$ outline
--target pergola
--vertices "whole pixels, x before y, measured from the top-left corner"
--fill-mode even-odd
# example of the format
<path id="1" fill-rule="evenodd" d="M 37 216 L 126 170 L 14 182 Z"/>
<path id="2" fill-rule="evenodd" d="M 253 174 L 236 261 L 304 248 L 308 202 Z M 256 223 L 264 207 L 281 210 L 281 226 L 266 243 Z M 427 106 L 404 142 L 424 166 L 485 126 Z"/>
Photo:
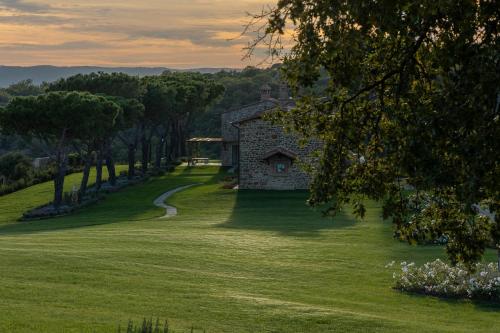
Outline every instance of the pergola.
<path id="1" fill-rule="evenodd" d="M 223 143 L 223 138 L 198 137 L 187 140 L 188 146 L 188 152 L 189 156 L 188 165 L 195 165 L 199 162 L 203 163 L 208 164 L 209 160 L 208 158 L 204 158 L 200 156 L 200 145 L 204 143 L 211 143 L 209 144 L 218 143 Z"/>

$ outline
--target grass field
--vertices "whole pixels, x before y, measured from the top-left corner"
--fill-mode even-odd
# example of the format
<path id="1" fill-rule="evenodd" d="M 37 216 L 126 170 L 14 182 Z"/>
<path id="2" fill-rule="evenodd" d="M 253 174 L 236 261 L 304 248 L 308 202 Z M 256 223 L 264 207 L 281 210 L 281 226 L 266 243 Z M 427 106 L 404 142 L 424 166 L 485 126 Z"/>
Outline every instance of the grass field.
<path id="1" fill-rule="evenodd" d="M 14 222 L 25 209 L 51 200 L 51 184 L 43 184 L 0 198 L 0 332 L 115 332 L 119 322 L 123 326 L 128 319 L 140 320 L 145 316 L 169 319 L 172 328 L 185 333 L 192 325 L 213 332 L 500 332 L 500 307 L 489 304 L 408 295 L 392 290 L 392 271 L 383 267 L 390 261 L 412 260 L 420 263 L 445 255 L 440 247 L 411 247 L 391 239 L 391 225 L 380 220 L 380 209 L 372 203 L 365 221 L 356 221 L 346 212 L 333 221 L 305 206 L 306 192 L 264 192 L 223 190 L 218 182 L 221 173 L 215 166 L 191 169 L 179 168 L 174 174 L 162 177 L 109 196 L 106 200 L 69 217 L 28 223 Z M 179 209 L 179 215 L 170 219 L 157 219 L 165 213 L 151 204 L 155 197 L 174 187 L 199 182 L 205 183 L 176 195 L 168 201 Z M 78 175 L 69 176 L 68 186 L 78 181 Z M 493 252 L 487 258 L 493 260 Z"/>

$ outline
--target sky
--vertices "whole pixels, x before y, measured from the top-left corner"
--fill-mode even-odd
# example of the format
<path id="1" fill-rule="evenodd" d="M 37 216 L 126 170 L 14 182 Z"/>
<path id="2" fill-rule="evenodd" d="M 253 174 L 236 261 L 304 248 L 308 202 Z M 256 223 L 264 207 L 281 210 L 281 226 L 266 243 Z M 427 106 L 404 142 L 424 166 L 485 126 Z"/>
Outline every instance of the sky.
<path id="1" fill-rule="evenodd" d="M 0 65 L 22 66 L 43 65 L 70 66 L 82 65 L 93 66 L 161 66 L 173 68 L 191 68 L 210 67 L 239 68 L 258 63 L 258 59 L 250 60 L 241 60 L 244 54 L 243 47 L 247 45 L 248 37 L 239 37 L 248 18 L 246 12 L 259 13 L 264 6 L 277 2 L 272 0 L 87 0 L 0 0 Z"/>

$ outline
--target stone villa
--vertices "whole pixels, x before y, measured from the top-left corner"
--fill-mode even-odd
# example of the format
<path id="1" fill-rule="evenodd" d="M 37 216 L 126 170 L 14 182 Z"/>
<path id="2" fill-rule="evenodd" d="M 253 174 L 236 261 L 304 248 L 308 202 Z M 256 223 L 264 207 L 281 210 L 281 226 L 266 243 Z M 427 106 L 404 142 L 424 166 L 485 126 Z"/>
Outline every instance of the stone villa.
<path id="1" fill-rule="evenodd" d="M 280 99 L 271 99 L 271 88 L 266 85 L 261 88 L 261 101 L 238 109 L 226 112 L 222 116 L 222 165 L 239 169 L 239 189 L 277 190 L 308 189 L 311 178 L 298 166 L 298 160 L 307 161 L 310 157 L 311 152 L 320 146 L 312 143 L 303 147 L 299 145 L 297 137 L 287 133 L 279 126 L 274 125 L 263 119 L 262 115 L 279 107 L 286 110 L 294 107 L 294 102 L 288 96 L 288 88 L 284 86 L 280 88 Z"/>

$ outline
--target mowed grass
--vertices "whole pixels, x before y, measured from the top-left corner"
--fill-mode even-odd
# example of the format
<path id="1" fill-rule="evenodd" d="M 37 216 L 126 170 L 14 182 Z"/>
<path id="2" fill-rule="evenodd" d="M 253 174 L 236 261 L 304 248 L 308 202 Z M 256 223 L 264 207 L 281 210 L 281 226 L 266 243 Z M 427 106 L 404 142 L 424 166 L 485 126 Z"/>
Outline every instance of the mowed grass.
<path id="1" fill-rule="evenodd" d="M 43 184 L 0 199 L 0 332 L 116 332 L 119 322 L 124 326 L 128 319 L 141 320 L 144 316 L 168 319 L 172 328 L 183 333 L 193 326 L 216 332 L 500 332 L 500 307 L 491 304 L 441 299 L 404 294 L 392 289 L 392 270 L 383 267 L 390 261 L 412 260 L 419 263 L 445 256 L 441 247 L 411 247 L 392 239 L 391 224 L 380 220 L 380 208 L 372 202 L 365 221 L 356 221 L 347 211 L 331 221 L 305 205 L 307 192 L 268 192 L 224 190 L 218 181 L 224 175 L 217 167 L 200 167 L 195 169 L 180 168 L 174 173 L 111 195 L 104 201 L 69 217 L 26 223 L 14 222 L 27 206 L 50 200 L 50 185 Z M 200 182 L 204 184 L 174 195 L 168 202 L 178 207 L 179 215 L 169 219 L 160 219 L 164 211 L 151 205 L 153 200 L 167 190 L 183 185 Z M 493 252 L 487 258 L 493 260 Z"/>

